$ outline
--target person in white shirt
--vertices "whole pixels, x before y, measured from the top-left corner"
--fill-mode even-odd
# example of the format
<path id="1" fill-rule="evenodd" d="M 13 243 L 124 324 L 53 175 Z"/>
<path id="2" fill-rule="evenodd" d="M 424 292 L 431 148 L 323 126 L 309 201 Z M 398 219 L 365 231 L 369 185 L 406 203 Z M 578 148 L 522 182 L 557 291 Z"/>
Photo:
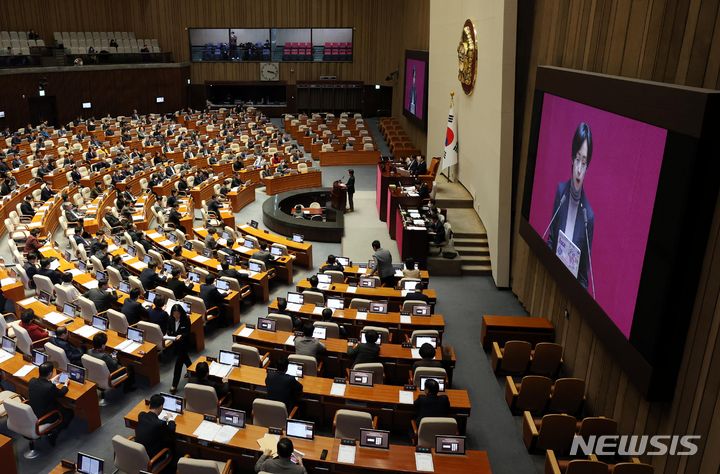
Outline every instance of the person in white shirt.
<path id="1" fill-rule="evenodd" d="M 73 275 L 69 272 L 64 272 L 61 277 L 62 283 L 56 285 L 60 288 L 65 292 L 68 302 L 73 302 L 79 298 L 80 293 L 76 287 L 72 283 L 73 279 Z"/>

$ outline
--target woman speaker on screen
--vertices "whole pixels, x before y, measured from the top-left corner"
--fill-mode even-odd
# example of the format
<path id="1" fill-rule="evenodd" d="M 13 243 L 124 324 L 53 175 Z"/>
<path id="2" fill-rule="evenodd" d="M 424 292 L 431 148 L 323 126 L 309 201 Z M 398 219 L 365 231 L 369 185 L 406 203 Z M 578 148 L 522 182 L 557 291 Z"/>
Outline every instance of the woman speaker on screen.
<path id="1" fill-rule="evenodd" d="M 574 133 L 571 150 L 571 176 L 569 180 L 559 183 L 556 191 L 553 209 L 553 215 L 543 237 L 548 234 L 547 243 L 550 248 L 574 275 L 583 287 L 588 288 L 588 282 L 592 281 L 592 295 L 595 296 L 591 256 L 594 225 L 594 215 L 583 186 L 587 171 L 592 158 L 593 143 L 591 131 L 588 124 L 581 122 Z"/>

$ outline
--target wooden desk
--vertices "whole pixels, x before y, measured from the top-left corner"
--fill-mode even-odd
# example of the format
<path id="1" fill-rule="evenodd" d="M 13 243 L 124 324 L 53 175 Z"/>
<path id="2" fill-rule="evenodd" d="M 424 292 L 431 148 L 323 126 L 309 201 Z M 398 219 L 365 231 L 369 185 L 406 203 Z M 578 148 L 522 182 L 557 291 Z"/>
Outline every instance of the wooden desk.
<path id="1" fill-rule="evenodd" d="M 363 404 L 362 410 L 378 417 L 378 429 L 388 429 L 400 434 L 406 435 L 410 426 L 410 420 L 415 416 L 413 404 L 404 404 L 399 401 L 399 393 L 403 391 L 404 385 L 393 385 L 375 384 L 372 388 L 346 384 L 344 395 L 338 396 L 331 394 L 333 378 L 305 376 L 298 381 L 303 385 L 303 395 L 302 410 L 298 418 L 316 420 L 322 426 L 331 427 L 337 409 L 356 409 L 358 402 Z M 233 393 L 233 406 L 250 412 L 254 398 L 264 398 L 267 394 L 265 382 L 267 373 L 266 369 L 242 365 L 231 370 L 228 380 Z M 448 389 L 445 393 L 449 398 L 452 416 L 458 420 L 460 432 L 464 434 L 471 409 L 471 404 L 467 390 Z M 188 372 L 194 373 L 197 364 L 207 359 L 201 356 L 188 368 Z M 413 394 L 413 399 L 417 398 L 422 392 L 418 389 Z"/>
<path id="2" fill-rule="evenodd" d="M 67 172 L 71 171 L 70 167 L 66 167 L 64 168 L 56 168 L 53 172 L 49 174 L 44 176 L 43 179 L 54 191 L 57 191 L 68 184 L 67 176 Z"/>
<path id="3" fill-rule="evenodd" d="M 152 187 L 152 191 L 158 196 L 167 196 L 171 195 L 171 190 L 175 188 L 175 184 L 180 180 L 180 175 L 176 174 L 171 177 L 164 179 L 162 183 L 158 185 Z"/>
<path id="4" fill-rule="evenodd" d="M 387 220 L 387 211 L 388 207 L 387 200 L 387 191 L 390 184 L 401 184 L 409 185 L 415 183 L 415 178 L 411 176 L 402 176 L 385 170 L 385 167 L 383 163 L 379 163 L 377 167 L 376 176 L 376 206 L 378 211 L 379 219 L 385 223 Z"/>
<path id="5" fill-rule="evenodd" d="M 63 399 L 63 405 L 67 405 L 74 411 L 75 416 L 87 422 L 88 432 L 93 432 L 101 426 L 101 421 L 98 396 L 96 386 L 93 382 L 87 380 L 82 385 L 71 381 L 68 386 L 69 390 Z M 34 367 L 28 374 L 23 377 L 17 377 L 13 374 L 30 362 L 26 362 L 20 354 L 15 354 L 15 356 L 0 364 L 0 369 L 4 380 L 14 385 L 14 391 L 26 398 L 29 396 L 28 387 L 30 380 L 39 376 L 38 368 Z M 58 371 L 54 371 L 56 375 Z"/>
<path id="6" fill-rule="evenodd" d="M 3 473 L 10 474 L 17 474 L 16 456 L 13 447 L 13 439 L 0 434 L 0 462 L 3 467 Z"/>
<path id="7" fill-rule="evenodd" d="M 144 170 L 129 177 L 126 177 L 123 181 L 119 181 L 116 185 L 118 189 L 122 191 L 127 190 L 135 196 L 139 195 L 142 191 L 140 181 L 143 178 L 147 179 L 155 172 L 162 168 L 159 166 L 155 166 Z"/>
<path id="8" fill-rule="evenodd" d="M 232 191 L 227 194 L 227 196 L 231 204 L 232 211 L 235 213 L 239 212 L 240 210 L 250 203 L 255 201 L 255 186 L 253 185 L 241 187 L 238 191 Z"/>
<path id="9" fill-rule="evenodd" d="M 102 220 L 107 208 L 113 205 L 116 197 L 116 193 L 114 189 L 110 189 L 107 193 L 94 199 L 91 203 L 83 207 L 88 214 L 93 214 L 93 217 L 85 217 L 83 220 L 83 228 L 91 234 L 95 234 L 100 229 Z"/>
<path id="10" fill-rule="evenodd" d="M 397 211 L 398 206 L 401 206 L 406 209 L 409 208 L 417 208 L 423 203 L 419 196 L 409 196 L 400 188 L 388 188 L 387 207 L 387 224 L 390 236 L 394 241 L 396 239 Z"/>
<path id="11" fill-rule="evenodd" d="M 333 312 L 332 321 L 345 327 L 349 337 L 359 338 L 361 330 L 366 326 L 372 326 L 387 327 L 393 335 L 393 341 L 402 341 L 415 330 L 437 330 L 442 338 L 445 327 L 444 317 L 438 313 L 430 316 L 409 316 L 411 322 L 401 322 L 401 316 L 399 312 L 391 312 L 386 314 L 366 313 L 365 319 L 357 319 L 357 309 L 344 308 Z M 308 303 L 301 306 L 299 311 L 285 310 L 301 318 L 314 321 L 322 321 L 322 315 L 315 310 L 316 306 Z M 270 313 L 278 308 L 277 299 L 272 301 L 268 307 Z"/>
<path id="12" fill-rule="evenodd" d="M 210 178 L 202 183 L 193 187 L 189 191 L 190 196 L 192 196 L 193 200 L 198 203 L 209 200 L 213 195 L 215 193 L 214 189 L 214 185 L 222 183 L 223 177 L 219 176 L 213 177 L 215 178 Z"/>
<path id="13" fill-rule="evenodd" d="M 322 187 L 322 173 L 316 170 L 305 173 L 293 174 L 280 177 L 269 177 L 262 180 L 266 186 L 265 191 L 267 195 L 273 195 L 292 190 L 317 187 Z"/>
<path id="14" fill-rule="evenodd" d="M 17 181 L 18 185 L 28 184 L 33 178 L 32 173 L 32 169 L 40 167 L 38 166 L 25 166 L 24 168 L 15 170 L 11 172 Z"/>
<path id="15" fill-rule="evenodd" d="M 379 162 L 381 156 L 380 151 L 376 150 L 368 151 L 363 150 L 359 151 L 355 150 L 351 151 L 346 151 L 319 152 L 319 156 L 320 166 L 343 166 L 366 165 L 373 165 Z M 358 143 L 361 148 L 363 143 Z"/>
<path id="16" fill-rule="evenodd" d="M 43 204 L 40 208 L 36 209 L 36 213 L 31 222 L 28 226 L 30 229 L 37 228 L 41 229 L 41 234 L 47 236 L 52 236 L 59 225 L 58 219 L 61 213 L 62 200 L 59 195 L 55 195 L 45 202 Z M 74 188 L 67 193 L 71 196 L 77 190 Z"/>
<path id="17" fill-rule="evenodd" d="M 428 230 L 424 227 L 420 227 L 405 225 L 403 214 L 405 212 L 402 207 L 398 206 L 395 211 L 395 227 L 396 225 L 395 237 L 401 261 L 411 256 L 422 266 L 425 268 L 428 254 L 429 240 Z"/>
<path id="18" fill-rule="evenodd" d="M 349 290 L 350 285 L 343 283 L 336 283 L 330 285 L 329 289 L 325 290 L 315 289 L 328 296 L 333 296 L 342 297 L 345 301 L 345 307 L 349 306 L 350 301 L 354 298 L 361 298 L 373 300 L 388 300 L 389 311 L 399 311 L 405 298 L 403 291 L 392 288 L 384 287 L 368 288 L 358 287 L 354 290 Z M 423 292 L 430 300 L 430 304 L 435 304 L 437 297 L 436 291 L 432 289 L 424 289 Z M 309 281 L 305 279 L 297 283 L 297 290 L 300 291 L 311 288 Z"/>
<path id="19" fill-rule="evenodd" d="M 555 339 L 554 327 L 550 321 L 541 317 L 483 315 L 481 333 L 481 342 L 485 350 L 490 350 L 493 342 L 498 342 L 502 347 L 508 340 L 519 340 L 531 342 L 534 345 L 539 342 L 553 342 Z"/>
<path id="20" fill-rule="evenodd" d="M 304 453 L 303 462 L 309 472 L 318 472 L 315 468 L 322 468 L 322 472 L 333 472 L 339 474 L 348 474 L 368 471 L 379 474 L 405 472 L 415 473 L 415 448 L 411 446 L 392 445 L 390 449 L 385 450 L 357 447 L 354 465 L 337 463 L 340 439 L 317 436 L 312 440 L 293 438 L 294 448 Z M 257 441 L 268 433 L 268 429 L 248 424 L 245 428 L 238 431 L 228 444 L 201 441 L 193 434 L 203 420 L 203 415 L 187 411 L 175 419 L 176 427 L 175 445 L 178 457 L 188 453 L 192 457 L 224 461 L 232 459 L 235 472 L 252 472 L 260 453 Z M 434 472 L 445 474 L 491 474 L 487 452 L 470 450 L 463 456 L 433 455 Z M 137 424 L 139 413 L 147 411 L 144 401 L 140 401 L 125 417 L 126 428 L 134 429 Z M 323 449 L 328 451 L 326 460 L 319 460 Z"/>
<path id="21" fill-rule="evenodd" d="M 270 352 L 273 359 L 282 358 L 295 353 L 294 344 L 286 344 L 289 338 L 293 338 L 293 333 L 284 331 L 271 332 L 255 329 L 249 336 L 244 337 L 239 334 L 246 327 L 243 323 L 233 334 L 233 341 L 257 347 L 260 352 Z M 390 343 L 382 343 L 379 356 L 385 367 L 385 380 L 399 385 L 407 383 L 409 370 L 419 358 L 413 358 L 412 349 L 404 347 L 400 344 Z M 349 343 L 346 339 L 337 339 L 329 338 L 323 341 L 326 348 L 324 370 L 324 376 L 345 376 L 345 370 L 352 366 L 352 358 L 347 355 Z M 443 356 L 443 347 L 437 347 L 435 360 L 442 360 L 451 382 L 456 359 L 452 346 L 446 346 L 447 355 Z"/>
<path id="22" fill-rule="evenodd" d="M 16 211 L 17 204 L 21 203 L 27 195 L 32 195 L 33 191 L 40 188 L 40 183 L 36 183 L 29 186 L 20 187 L 11 193 L 11 194 L 0 199 L 0 235 L 6 231 L 4 220 L 9 217 L 11 211 Z"/>
<path id="23" fill-rule="evenodd" d="M 290 253 L 296 256 L 295 263 L 309 269 L 313 268 L 312 244 L 308 242 L 299 243 L 285 237 L 275 234 L 273 234 L 266 230 L 257 229 L 247 224 L 237 225 L 236 230 L 243 234 L 251 235 L 260 241 L 264 241 L 270 245 L 274 243 L 285 245 Z"/>
<path id="24" fill-rule="evenodd" d="M 0 271 L 0 278 L 8 282 L 2 285 L 2 291 L 5 297 L 13 301 L 18 301 L 25 298 L 25 290 L 23 285 L 19 278 L 10 276 L 5 268 L 1 266 Z"/>
<path id="25" fill-rule="evenodd" d="M 357 281 L 361 277 L 367 275 L 367 268 L 361 268 L 356 265 L 344 267 L 343 274 L 352 281 Z M 420 278 L 424 283 L 429 284 L 429 272 L 426 270 L 420 270 Z M 395 277 L 399 279 L 403 278 L 402 270 L 395 270 Z M 324 268 L 325 264 L 321 265 L 321 270 Z"/>

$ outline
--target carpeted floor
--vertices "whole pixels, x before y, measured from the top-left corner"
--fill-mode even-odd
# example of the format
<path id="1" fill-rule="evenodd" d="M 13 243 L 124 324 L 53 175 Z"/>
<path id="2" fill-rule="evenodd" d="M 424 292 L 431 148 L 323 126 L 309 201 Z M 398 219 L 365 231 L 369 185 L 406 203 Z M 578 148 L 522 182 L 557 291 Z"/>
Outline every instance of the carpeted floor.
<path id="1" fill-rule="evenodd" d="M 491 371 L 488 357 L 480 346 L 481 315 L 486 314 L 525 314 L 512 292 L 498 290 L 490 277 L 432 277 L 430 285 L 439 292 L 437 311 L 446 317 L 446 332 L 443 341 L 455 348 L 458 361 L 454 378 L 454 387 L 468 389 L 473 407 L 467 431 L 469 448 L 488 451 L 493 472 L 501 474 L 517 474 L 541 472 L 543 459 L 538 456 L 529 456 L 522 443 L 519 418 L 512 417 L 504 401 L 504 388 Z M 53 448 L 43 439 L 36 444 L 42 455 L 31 462 L 20 456 L 27 448 L 27 441 L 9 431 L 4 421 L 0 422 L 0 432 L 13 437 L 20 473 L 45 473 L 52 469 L 62 458 L 73 459 L 79 450 L 106 459 L 106 472 L 112 472 L 113 453 L 110 439 L 116 434 L 131 435 L 131 431 L 124 426 L 123 417 L 138 401 L 154 393 L 169 390 L 172 373 L 172 360 L 161 361 L 161 383 L 152 389 L 141 385 L 137 391 L 127 395 L 117 391 L 108 395 L 109 406 L 101 408 L 102 428 L 88 435 L 82 423 L 75 420 L 59 438 L 57 446 Z M 355 167 L 357 177 L 356 212 L 347 215 L 348 232 L 342 244 L 313 243 L 316 268 L 329 253 L 349 256 L 358 262 L 367 259 L 371 253 L 370 242 L 377 237 L 397 257 L 397 247 L 389 239 L 385 225 L 377 219 L 374 195 L 375 181 L 374 166 Z M 205 354 L 216 355 L 219 349 L 227 349 L 231 344 L 231 333 L 235 328 L 207 331 Z M 235 215 L 238 223 L 254 219 L 261 222 L 261 206 L 266 196 L 262 190 L 257 190 L 256 201 Z M 266 314 L 266 306 L 259 304 L 243 307 L 241 322 L 254 322 L 258 316 Z M 322 168 L 324 186 L 346 173 L 344 167 Z M 271 286 L 271 299 L 292 289 L 289 285 L 275 284 Z M 296 268 L 295 282 L 307 276 L 307 271 Z M 0 255 L 8 257 L 7 245 L 2 244 Z M 375 121 L 369 121 L 374 134 Z"/>

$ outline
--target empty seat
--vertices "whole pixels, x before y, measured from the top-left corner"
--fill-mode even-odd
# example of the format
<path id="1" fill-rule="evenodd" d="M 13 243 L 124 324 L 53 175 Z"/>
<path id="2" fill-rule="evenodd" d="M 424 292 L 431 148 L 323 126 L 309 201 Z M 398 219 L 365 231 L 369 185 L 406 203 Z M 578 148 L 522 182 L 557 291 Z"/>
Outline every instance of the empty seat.
<path id="1" fill-rule="evenodd" d="M 177 474 L 230 474 L 232 471 L 232 460 L 228 459 L 226 462 L 201 459 L 192 459 L 187 455 L 177 461 Z"/>
<path id="2" fill-rule="evenodd" d="M 550 414 L 543 416 L 541 420 L 535 420 L 529 411 L 523 412 L 523 440 L 525 445 L 529 452 L 542 451 L 552 449 L 556 454 L 564 455 L 568 453 L 576 432 L 576 421 L 575 417 L 564 414 Z"/>
<path id="3" fill-rule="evenodd" d="M 63 422 L 62 414 L 57 410 L 53 410 L 39 419 L 37 418 L 29 404 L 24 403 L 15 397 L 11 399 L 6 399 L 3 404 L 7 415 L 7 428 L 29 440 L 29 449 L 23 456 L 27 459 L 34 459 L 40 454 L 34 448 L 34 441 L 48 434 Z M 57 418 L 54 421 L 48 422 L 54 418 Z"/>
<path id="4" fill-rule="evenodd" d="M 533 414 L 539 414 L 543 412 L 548 402 L 552 385 L 552 380 L 546 377 L 538 376 L 524 376 L 520 384 L 516 384 L 510 376 L 506 376 L 506 401 L 508 405 L 513 413 L 525 411 L 529 411 Z"/>
<path id="5" fill-rule="evenodd" d="M 141 444 L 126 438 L 120 435 L 115 435 L 112 439 L 114 454 L 114 464 L 117 470 L 128 473 L 136 473 L 140 471 L 145 471 L 154 473 L 161 472 L 165 469 L 172 460 L 172 455 L 168 448 L 164 448 L 151 460 L 148 455 L 145 447 Z"/>
<path id="6" fill-rule="evenodd" d="M 511 340 L 506 342 L 501 349 L 497 342 L 493 342 L 491 354 L 491 363 L 495 373 L 524 374 L 530 361 L 532 347 L 530 343 L 526 341 Z"/>
<path id="7" fill-rule="evenodd" d="M 270 428 L 271 427 L 284 428 L 288 418 L 293 418 L 297 410 L 295 406 L 289 416 L 285 404 L 281 402 L 257 398 L 253 400 L 252 409 L 253 425 Z"/>
<path id="8" fill-rule="evenodd" d="M 541 342 L 536 345 L 532 353 L 529 370 L 529 373 L 536 375 L 542 375 L 553 378 L 558 372 L 562 362 L 563 347 L 559 344 L 546 342 Z"/>
<path id="9" fill-rule="evenodd" d="M 270 354 L 266 353 L 261 356 L 257 348 L 249 345 L 234 343 L 231 349 L 234 352 L 241 354 L 241 364 L 253 367 L 265 367 L 270 361 Z"/>
<path id="10" fill-rule="evenodd" d="M 188 383 L 185 387 L 185 397 L 186 409 L 189 411 L 209 415 L 216 416 L 218 412 L 218 408 L 224 400 L 219 400 L 214 387 L 192 383 Z"/>
<path id="11" fill-rule="evenodd" d="M 458 435 L 458 429 L 457 422 L 454 418 L 446 417 L 425 417 L 420 422 L 419 427 L 414 419 L 411 422 L 413 433 L 413 440 L 416 445 L 420 447 L 434 448 L 437 435 Z"/>
<path id="12" fill-rule="evenodd" d="M 551 413 L 564 413 L 574 415 L 579 414 L 585 398 L 584 394 L 585 386 L 584 380 L 576 378 L 562 378 L 556 380 L 552 388 L 547 411 Z"/>
<path id="13" fill-rule="evenodd" d="M 354 410 L 340 409 L 335 414 L 333 422 L 334 437 L 340 439 L 360 439 L 360 429 L 377 429 L 377 417 L 373 418 L 369 413 Z"/>

